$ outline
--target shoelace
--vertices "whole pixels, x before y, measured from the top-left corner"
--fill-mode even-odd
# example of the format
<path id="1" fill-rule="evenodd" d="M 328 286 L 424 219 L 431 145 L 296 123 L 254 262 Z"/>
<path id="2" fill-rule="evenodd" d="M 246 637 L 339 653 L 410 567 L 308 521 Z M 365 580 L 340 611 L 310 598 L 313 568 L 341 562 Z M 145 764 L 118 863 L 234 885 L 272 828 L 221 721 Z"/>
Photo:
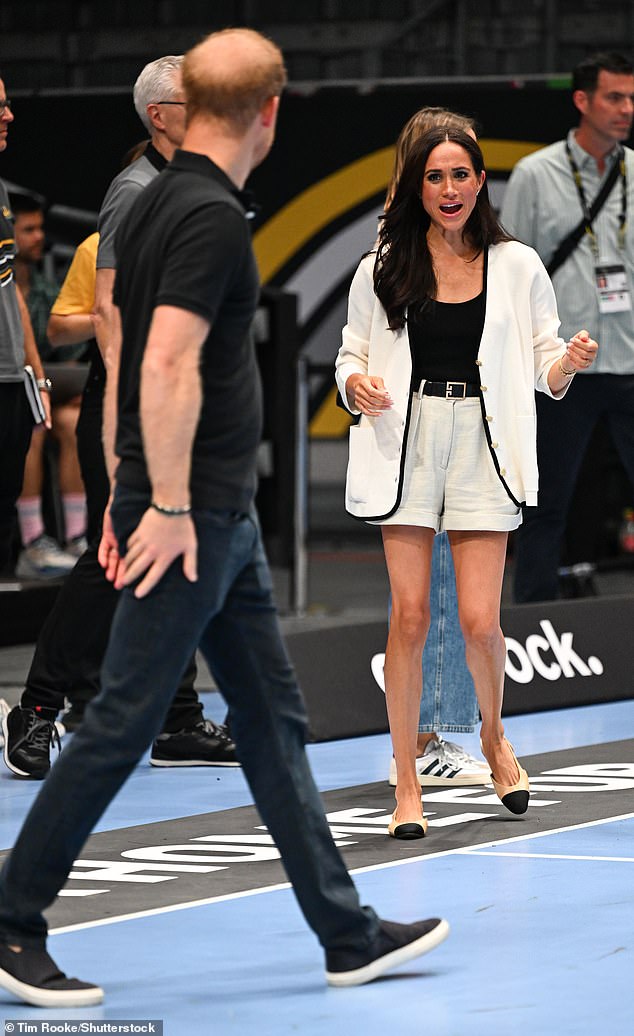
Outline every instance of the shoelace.
<path id="1" fill-rule="evenodd" d="M 61 752 L 61 741 L 55 723 L 49 720 L 34 717 L 22 741 L 28 741 L 36 748 L 47 753 L 50 745 L 57 747 L 58 752 Z"/>
<path id="2" fill-rule="evenodd" d="M 474 766 L 474 758 L 467 753 L 460 745 L 440 738 L 438 742 L 443 757 L 448 760 L 453 765 L 458 765 L 462 767 L 470 766 Z"/>
<path id="3" fill-rule="evenodd" d="M 217 725 L 212 721 L 208 719 L 204 719 L 201 725 L 207 733 L 214 736 L 219 740 L 226 743 L 232 743 L 233 739 L 228 735 L 224 727 L 220 725 Z"/>

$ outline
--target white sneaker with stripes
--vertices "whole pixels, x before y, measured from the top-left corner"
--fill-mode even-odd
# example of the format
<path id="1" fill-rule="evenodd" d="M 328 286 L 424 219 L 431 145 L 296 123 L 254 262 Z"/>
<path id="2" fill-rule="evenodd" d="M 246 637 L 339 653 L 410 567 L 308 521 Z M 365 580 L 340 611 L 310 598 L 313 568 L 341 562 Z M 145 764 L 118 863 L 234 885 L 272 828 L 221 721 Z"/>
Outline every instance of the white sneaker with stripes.
<path id="1" fill-rule="evenodd" d="M 416 769 L 420 786 L 442 786 L 446 787 L 457 786 L 484 785 L 490 782 L 490 772 L 485 760 L 480 760 L 466 752 L 460 745 L 443 739 L 439 736 L 437 739 L 433 738 L 427 743 L 424 753 L 416 759 Z M 392 756 L 388 781 L 391 786 L 396 786 L 397 776 L 395 760 Z"/>

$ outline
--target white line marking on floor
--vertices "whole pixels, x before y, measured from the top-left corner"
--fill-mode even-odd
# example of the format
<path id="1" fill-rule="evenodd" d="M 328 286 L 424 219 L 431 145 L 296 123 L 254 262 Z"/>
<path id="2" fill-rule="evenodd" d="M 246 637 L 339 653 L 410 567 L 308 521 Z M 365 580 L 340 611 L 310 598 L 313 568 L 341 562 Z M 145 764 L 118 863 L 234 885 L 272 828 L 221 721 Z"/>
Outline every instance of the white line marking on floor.
<path id="1" fill-rule="evenodd" d="M 634 857 L 599 856 L 593 855 L 560 854 L 540 853 L 504 852 L 498 852 L 491 850 L 477 850 L 477 856 L 494 856 L 499 857 L 564 860 L 599 862 L 615 862 L 634 863 Z M 470 850 L 464 849 L 463 854 L 469 854 Z"/>
<path id="2" fill-rule="evenodd" d="M 406 865 L 417 864 L 452 855 L 477 855 L 478 850 L 552 835 L 599 826 L 605 824 L 634 819 L 634 813 L 620 815 L 530 834 L 521 835 L 501 840 L 497 839 L 469 847 L 462 847 L 354 869 L 350 870 L 351 875 L 368 873 Z M 273 885 L 187 902 L 160 907 L 51 929 L 49 935 L 64 934 L 89 928 L 145 918 L 182 910 L 190 909 L 291 888 L 289 881 Z"/>

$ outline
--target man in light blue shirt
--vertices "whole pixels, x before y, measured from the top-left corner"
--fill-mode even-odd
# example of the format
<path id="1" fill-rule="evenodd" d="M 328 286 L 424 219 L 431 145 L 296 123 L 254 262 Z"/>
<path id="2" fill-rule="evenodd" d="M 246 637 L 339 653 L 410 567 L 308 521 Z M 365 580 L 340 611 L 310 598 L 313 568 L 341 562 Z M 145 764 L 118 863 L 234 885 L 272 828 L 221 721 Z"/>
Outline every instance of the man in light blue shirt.
<path id="1" fill-rule="evenodd" d="M 634 151 L 623 146 L 631 131 L 634 112 L 634 72 L 630 61 L 617 53 L 599 53 L 583 61 L 573 72 L 573 101 L 580 114 L 580 124 L 565 138 L 520 160 L 512 172 L 503 203 L 502 222 L 507 230 L 537 250 L 553 278 L 561 321 L 560 334 L 565 340 L 583 325 L 601 345 L 591 373 L 581 373 L 571 391 L 556 405 L 547 397 L 537 399 L 538 424 L 539 506 L 525 510 L 523 523 L 516 535 L 515 598 L 520 602 L 552 599 L 558 596 L 558 569 L 568 510 L 583 457 L 593 430 L 600 418 L 606 418 L 614 442 L 632 484 L 634 480 L 634 316 L 632 306 L 634 283 Z M 560 244 L 582 223 L 580 238 L 555 271 L 550 268 Z M 607 180 L 609 188 L 605 202 L 595 216 L 589 211 Z"/>

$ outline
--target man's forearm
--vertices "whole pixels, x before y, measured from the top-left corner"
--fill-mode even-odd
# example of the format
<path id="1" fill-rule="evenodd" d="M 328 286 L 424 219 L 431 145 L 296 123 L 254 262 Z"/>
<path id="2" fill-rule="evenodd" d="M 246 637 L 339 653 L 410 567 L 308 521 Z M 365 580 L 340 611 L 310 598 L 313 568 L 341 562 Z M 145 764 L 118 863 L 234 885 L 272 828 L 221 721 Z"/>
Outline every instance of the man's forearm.
<path id="1" fill-rule="evenodd" d="M 47 337 L 51 346 L 55 348 L 63 346 L 80 344 L 86 342 L 94 337 L 93 323 L 90 315 L 81 313 L 65 314 L 56 314 L 52 313 L 49 317 L 47 328 Z"/>
<path id="2" fill-rule="evenodd" d="M 155 502 L 168 507 L 184 507 L 190 504 L 190 476 L 192 447 L 200 415 L 201 397 L 200 375 L 197 364 L 183 363 L 166 370 L 151 364 L 144 365 L 142 372 L 140 406 L 144 451 Z"/>
<path id="3" fill-rule="evenodd" d="M 114 482 L 118 460 L 115 449 L 117 421 L 118 365 L 115 369 L 109 369 L 107 373 L 103 405 L 102 432 L 102 441 L 107 472 L 112 487 Z"/>
<path id="4" fill-rule="evenodd" d="M 106 369 L 106 385 L 104 397 L 102 438 L 105 458 L 109 478 L 112 486 L 117 465 L 115 446 L 117 419 L 117 394 L 119 362 L 121 347 L 121 328 L 119 311 L 112 301 L 115 273 L 114 269 L 99 269 L 96 274 L 95 293 L 95 306 L 93 320 L 95 337 Z"/>
<path id="5" fill-rule="evenodd" d="M 140 397 L 140 410 L 143 444 L 154 501 L 167 507 L 185 507 L 190 505 L 190 476 L 192 447 L 199 421 L 202 396 L 199 365 L 201 348 L 209 330 L 209 323 L 195 314 L 164 305 L 155 311 L 141 370 Z"/>
<path id="6" fill-rule="evenodd" d="M 25 363 L 31 366 L 35 374 L 36 378 L 41 379 L 44 377 L 44 371 L 37 347 L 27 306 L 24 300 L 21 290 L 16 287 L 18 301 L 23 328 Z"/>

